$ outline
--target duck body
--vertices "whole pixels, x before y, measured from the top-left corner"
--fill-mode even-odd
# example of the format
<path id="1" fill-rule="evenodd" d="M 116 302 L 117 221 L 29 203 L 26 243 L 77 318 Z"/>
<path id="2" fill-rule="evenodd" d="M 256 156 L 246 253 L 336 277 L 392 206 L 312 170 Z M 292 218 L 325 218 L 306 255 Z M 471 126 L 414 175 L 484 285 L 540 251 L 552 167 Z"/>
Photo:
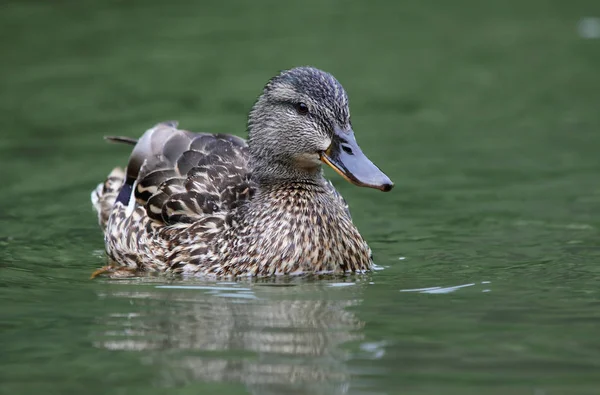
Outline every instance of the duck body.
<path id="1" fill-rule="evenodd" d="M 330 182 L 323 177 L 320 162 L 333 163 L 333 167 L 352 182 L 385 190 L 391 189 L 391 181 L 370 162 L 352 172 L 353 161 L 345 159 L 341 150 L 335 151 L 336 131 L 311 132 L 317 122 L 308 122 L 304 108 L 279 108 L 280 104 L 262 105 L 270 108 L 287 122 L 297 121 L 291 128 L 300 131 L 301 138 L 294 143 L 294 135 L 286 134 L 285 127 L 273 123 L 260 104 L 269 89 L 289 89 L 305 74 L 319 79 L 327 97 L 342 93 L 330 75 L 313 68 L 296 68 L 295 81 L 284 80 L 282 85 L 269 88 L 269 83 L 250 116 L 249 126 L 250 144 L 237 136 L 197 133 L 178 129 L 175 122 L 161 123 L 150 129 L 138 140 L 129 140 L 134 146 L 126 170 L 114 169 L 105 181 L 92 192 L 92 200 L 104 233 L 106 251 L 111 264 L 98 272 L 117 276 L 123 273 L 162 272 L 223 277 L 240 276 L 264 276 L 290 274 L 363 272 L 372 269 L 372 252 L 353 223 L 346 203 Z M 365 158 L 357 146 L 346 149 L 352 151 L 352 157 Z M 297 104 L 298 100 L 310 101 L 305 95 L 290 102 Z M 353 135 L 341 136 L 352 145 Z M 314 102 L 309 102 L 314 113 L 319 109 Z M 256 126 L 262 122 L 270 126 Z M 303 95 L 307 89 L 298 89 Z"/>

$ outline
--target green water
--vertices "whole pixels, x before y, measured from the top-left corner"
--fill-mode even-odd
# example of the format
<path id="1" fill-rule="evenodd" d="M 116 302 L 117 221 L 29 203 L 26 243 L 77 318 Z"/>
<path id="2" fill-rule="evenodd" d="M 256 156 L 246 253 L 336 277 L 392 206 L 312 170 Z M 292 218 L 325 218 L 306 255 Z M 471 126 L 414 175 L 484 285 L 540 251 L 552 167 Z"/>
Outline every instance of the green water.
<path id="1" fill-rule="evenodd" d="M 0 392 L 8 394 L 491 394 L 600 394 L 600 72 L 600 40 L 580 38 L 576 27 L 581 17 L 600 16 L 598 1 L 485 1 L 357 2 L 333 0 L 206 2 L 200 1 L 2 1 L 0 7 Z M 373 249 L 381 270 L 368 275 L 344 278 L 230 283 L 154 278 L 127 280 L 88 280 L 90 273 L 104 264 L 102 239 L 88 195 L 114 166 L 126 163 L 127 148 L 103 143 L 104 134 L 138 135 L 159 120 L 177 119 L 189 130 L 244 134 L 246 113 L 268 78 L 281 69 L 309 63 L 334 73 L 349 91 L 354 128 L 362 148 L 397 184 L 390 194 L 355 187 L 330 174 L 350 204 L 355 222 Z"/>

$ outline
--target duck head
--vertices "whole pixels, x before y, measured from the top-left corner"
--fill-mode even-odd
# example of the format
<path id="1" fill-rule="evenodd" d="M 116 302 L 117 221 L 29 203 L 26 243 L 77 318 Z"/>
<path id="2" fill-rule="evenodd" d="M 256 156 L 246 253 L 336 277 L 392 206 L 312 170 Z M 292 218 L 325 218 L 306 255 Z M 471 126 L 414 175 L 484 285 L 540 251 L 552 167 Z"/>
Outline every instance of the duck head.
<path id="1" fill-rule="evenodd" d="M 329 73 L 310 67 L 299 67 L 283 72 L 269 81 L 250 113 L 248 127 L 250 152 L 254 163 L 254 174 L 260 179 L 301 180 L 321 176 L 321 166 L 324 162 L 344 178 L 355 185 L 387 191 L 392 189 L 393 183 L 362 151 L 357 143 L 352 129 L 347 94 L 341 84 Z"/>

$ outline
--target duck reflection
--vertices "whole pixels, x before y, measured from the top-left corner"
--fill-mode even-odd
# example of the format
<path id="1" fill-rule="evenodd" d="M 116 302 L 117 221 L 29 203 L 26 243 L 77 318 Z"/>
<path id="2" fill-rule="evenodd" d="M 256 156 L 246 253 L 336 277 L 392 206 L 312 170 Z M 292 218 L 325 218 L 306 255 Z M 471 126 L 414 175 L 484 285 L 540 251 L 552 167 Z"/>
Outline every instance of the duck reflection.
<path id="1" fill-rule="evenodd" d="M 307 283 L 293 286 L 278 284 L 188 284 L 140 286 L 125 288 L 119 283 L 101 296 L 118 301 L 122 299 L 127 301 L 128 310 L 112 314 L 103 323 L 107 329 L 97 337 L 96 346 L 112 350 L 153 351 L 145 354 L 151 364 L 159 364 L 162 375 L 159 379 L 162 385 L 172 386 L 197 381 L 234 382 L 243 383 L 251 393 L 262 394 L 276 393 L 297 394 L 342 394 L 348 391 L 350 376 L 345 362 L 348 357 L 341 344 L 363 338 L 361 330 L 364 324 L 347 308 L 360 303 L 361 283 Z"/>

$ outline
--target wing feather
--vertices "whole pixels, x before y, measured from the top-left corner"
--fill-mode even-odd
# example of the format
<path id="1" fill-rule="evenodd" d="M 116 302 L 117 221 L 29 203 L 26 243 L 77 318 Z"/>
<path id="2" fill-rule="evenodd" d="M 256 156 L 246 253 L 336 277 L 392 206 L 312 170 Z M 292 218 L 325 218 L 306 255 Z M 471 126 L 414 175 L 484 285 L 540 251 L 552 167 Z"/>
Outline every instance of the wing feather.
<path id="1" fill-rule="evenodd" d="M 137 203 L 145 207 L 148 216 L 155 220 L 166 224 L 191 223 L 219 212 L 228 211 L 237 207 L 253 196 L 255 186 L 252 182 L 250 176 L 248 147 L 245 140 L 237 136 L 221 134 L 194 133 L 177 128 L 177 122 L 163 122 L 148 130 L 137 142 L 131 153 L 127 169 L 126 183 L 135 187 L 133 194 Z"/>

